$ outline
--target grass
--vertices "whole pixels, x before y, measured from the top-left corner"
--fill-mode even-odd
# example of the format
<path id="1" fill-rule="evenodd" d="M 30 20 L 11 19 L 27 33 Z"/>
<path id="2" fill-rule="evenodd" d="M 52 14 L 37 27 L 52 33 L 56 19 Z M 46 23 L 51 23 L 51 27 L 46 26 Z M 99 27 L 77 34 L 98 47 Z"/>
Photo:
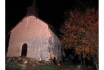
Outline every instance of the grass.
<path id="1" fill-rule="evenodd" d="M 47 65 L 43 65 L 31 66 L 27 66 L 13 63 L 10 63 L 6 64 L 6 70 L 77 70 L 75 66 L 76 65 L 72 65 L 58 66 L 53 64 Z"/>

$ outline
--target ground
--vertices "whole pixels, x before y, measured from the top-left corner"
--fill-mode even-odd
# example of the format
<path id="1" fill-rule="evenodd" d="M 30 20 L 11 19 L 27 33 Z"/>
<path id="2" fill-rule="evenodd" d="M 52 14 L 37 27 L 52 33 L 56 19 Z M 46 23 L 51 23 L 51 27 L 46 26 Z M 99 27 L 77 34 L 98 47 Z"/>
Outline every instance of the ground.
<path id="1" fill-rule="evenodd" d="M 43 65 L 29 66 L 24 65 L 20 64 L 10 63 L 8 64 L 6 64 L 6 70 L 81 70 L 80 68 L 78 69 L 78 67 L 81 67 L 78 65 L 69 65 L 59 66 L 52 64 L 47 65 Z M 85 70 L 95 70 L 92 68 L 88 68 Z"/>
<path id="2" fill-rule="evenodd" d="M 71 65 L 59 66 L 55 65 L 51 64 L 53 65 L 45 65 L 33 66 L 29 67 L 23 66 L 17 67 L 13 65 L 12 67 L 6 68 L 6 70 L 81 70 L 77 68 L 77 65 Z M 94 70 L 92 69 L 85 69 L 88 70 Z M 14 67 L 13 68 L 13 66 L 14 66 Z"/>
<path id="3" fill-rule="evenodd" d="M 81 68 L 80 64 L 66 64 L 64 63 L 60 65 L 55 65 L 55 64 L 42 61 L 41 62 L 34 59 L 27 58 L 23 57 L 17 57 L 19 58 L 14 57 L 12 58 L 6 58 L 6 70 L 81 70 Z M 91 67 L 86 67 L 86 70 L 95 70 Z"/>

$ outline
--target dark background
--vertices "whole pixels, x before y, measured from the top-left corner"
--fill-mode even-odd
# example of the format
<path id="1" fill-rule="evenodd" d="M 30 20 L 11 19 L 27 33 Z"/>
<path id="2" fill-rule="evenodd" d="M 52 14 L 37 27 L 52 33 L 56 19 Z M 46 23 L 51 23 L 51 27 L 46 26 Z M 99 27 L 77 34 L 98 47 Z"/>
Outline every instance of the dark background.
<path id="1" fill-rule="evenodd" d="M 38 17 L 40 18 L 49 24 L 53 26 L 54 26 L 54 27 L 58 33 L 59 35 L 59 29 L 62 23 L 64 23 L 64 19 L 65 21 L 64 17 L 63 19 L 64 13 L 65 12 L 68 10 L 72 10 L 76 8 L 78 8 L 82 10 L 84 10 L 88 7 L 92 7 L 91 8 L 93 7 L 97 9 L 98 9 L 98 0 L 36 0 L 36 5 L 39 11 L 38 13 Z M 32 4 L 32 0 L 6 0 L 6 4 L 4 5 L 6 5 L 6 9 L 4 10 L 6 10 L 5 15 L 6 13 L 6 21 L 5 25 L 6 31 L 6 47 L 8 46 L 9 38 L 10 37 L 9 34 L 8 34 L 11 29 L 26 15 L 26 10 L 27 10 L 26 8 L 30 6 Z"/>

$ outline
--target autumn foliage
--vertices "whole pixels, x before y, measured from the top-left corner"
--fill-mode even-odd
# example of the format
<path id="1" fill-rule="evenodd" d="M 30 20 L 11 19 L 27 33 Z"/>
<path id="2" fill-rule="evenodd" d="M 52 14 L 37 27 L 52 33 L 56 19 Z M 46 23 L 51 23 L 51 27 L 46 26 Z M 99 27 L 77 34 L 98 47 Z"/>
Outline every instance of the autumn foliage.
<path id="1" fill-rule="evenodd" d="M 68 48 L 75 48 L 75 53 L 78 54 L 83 54 L 83 57 L 85 57 L 89 59 L 94 56 L 94 57 L 96 56 L 98 60 L 98 11 L 93 8 L 91 9 L 92 8 L 88 8 L 84 11 L 83 11 L 76 9 L 74 11 L 66 12 L 65 14 L 66 18 L 65 16 L 66 19 L 64 23 L 61 27 L 60 30 L 61 33 L 60 37 L 63 47 L 67 49 Z"/>

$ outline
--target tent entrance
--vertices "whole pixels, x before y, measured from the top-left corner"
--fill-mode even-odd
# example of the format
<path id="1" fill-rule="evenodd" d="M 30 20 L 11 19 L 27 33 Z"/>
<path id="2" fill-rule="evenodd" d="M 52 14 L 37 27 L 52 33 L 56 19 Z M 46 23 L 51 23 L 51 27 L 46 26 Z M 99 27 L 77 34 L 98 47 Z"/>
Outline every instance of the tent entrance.
<path id="1" fill-rule="evenodd" d="M 26 56 L 27 54 L 27 44 L 26 43 L 22 45 L 21 57 L 22 56 Z"/>

